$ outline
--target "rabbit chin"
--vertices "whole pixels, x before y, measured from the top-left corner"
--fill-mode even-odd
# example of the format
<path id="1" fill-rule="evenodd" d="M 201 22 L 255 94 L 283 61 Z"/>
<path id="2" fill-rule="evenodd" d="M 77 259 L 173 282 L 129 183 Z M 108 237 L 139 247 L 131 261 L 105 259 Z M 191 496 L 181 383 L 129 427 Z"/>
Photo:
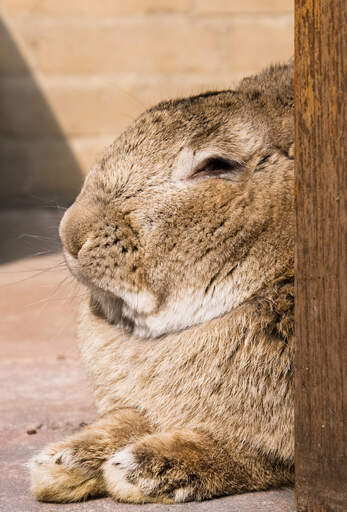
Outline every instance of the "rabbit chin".
<path id="1" fill-rule="evenodd" d="M 141 291 L 137 293 L 124 290 L 118 295 L 100 290 L 92 290 L 91 309 L 96 314 L 101 314 L 107 322 L 123 329 L 142 338 L 157 338 L 164 335 L 184 330 L 195 325 L 201 324 L 222 316 L 238 306 L 250 297 L 258 288 L 260 282 L 248 282 L 240 276 L 233 276 L 232 278 L 214 287 L 206 293 L 202 290 L 192 288 L 177 290 L 169 295 L 164 303 L 154 306 L 155 300 L 149 291 Z"/>

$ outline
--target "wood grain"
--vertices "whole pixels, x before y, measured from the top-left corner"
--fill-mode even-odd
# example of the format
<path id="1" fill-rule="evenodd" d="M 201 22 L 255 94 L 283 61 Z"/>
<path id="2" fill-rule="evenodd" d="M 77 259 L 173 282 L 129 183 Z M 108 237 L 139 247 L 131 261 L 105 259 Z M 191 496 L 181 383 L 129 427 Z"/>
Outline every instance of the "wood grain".
<path id="1" fill-rule="evenodd" d="M 296 0 L 296 32 L 295 37 L 296 81 L 296 178 L 297 212 L 296 287 L 296 331 L 297 335 L 296 358 L 296 488 L 298 512 L 347 511 L 347 435 L 346 431 L 347 401 L 346 359 L 347 239 L 346 221 L 347 217 L 346 174 L 345 170 L 346 148 L 346 46 L 347 0 Z"/>

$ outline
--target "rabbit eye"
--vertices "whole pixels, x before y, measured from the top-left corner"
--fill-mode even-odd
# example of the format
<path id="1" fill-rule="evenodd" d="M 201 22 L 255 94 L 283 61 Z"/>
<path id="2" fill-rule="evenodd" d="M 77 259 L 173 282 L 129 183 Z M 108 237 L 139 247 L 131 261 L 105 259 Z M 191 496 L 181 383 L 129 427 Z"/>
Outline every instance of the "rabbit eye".
<path id="1" fill-rule="evenodd" d="M 198 165 L 194 170 L 191 176 L 193 178 L 200 176 L 217 176 L 242 169 L 242 164 L 236 161 L 231 160 L 221 157 L 209 157 L 198 164 Z"/>

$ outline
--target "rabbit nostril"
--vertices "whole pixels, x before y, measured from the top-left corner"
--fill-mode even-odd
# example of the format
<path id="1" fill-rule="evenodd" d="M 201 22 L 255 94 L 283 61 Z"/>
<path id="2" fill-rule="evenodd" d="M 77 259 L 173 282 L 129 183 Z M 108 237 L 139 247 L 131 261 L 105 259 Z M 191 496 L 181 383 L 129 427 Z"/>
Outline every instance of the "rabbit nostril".
<path id="1" fill-rule="evenodd" d="M 75 233 L 75 234 L 69 237 L 66 243 L 64 243 L 64 247 L 67 249 L 70 254 L 76 258 L 77 258 L 80 251 L 86 241 L 88 237 L 87 235 L 83 237 L 82 238 L 79 234 Z"/>
<path id="2" fill-rule="evenodd" d="M 93 212 L 86 215 L 85 210 L 75 203 L 66 211 L 60 224 L 59 230 L 60 236 L 63 246 L 73 257 L 77 258 L 82 247 L 89 237 L 91 232 L 91 227 L 95 218 L 95 214 Z"/>
<path id="3" fill-rule="evenodd" d="M 64 248 L 73 256 L 77 258 L 80 251 L 83 246 L 87 240 L 90 234 L 90 230 L 85 226 L 81 226 L 81 223 L 70 222 L 69 223 L 64 230 L 63 236 L 61 236 Z"/>

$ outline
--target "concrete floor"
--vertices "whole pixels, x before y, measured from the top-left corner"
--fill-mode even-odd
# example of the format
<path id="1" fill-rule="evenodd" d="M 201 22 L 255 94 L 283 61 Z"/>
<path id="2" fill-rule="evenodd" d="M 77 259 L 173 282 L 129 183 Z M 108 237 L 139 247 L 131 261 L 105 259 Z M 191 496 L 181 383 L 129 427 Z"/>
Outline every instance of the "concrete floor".
<path id="1" fill-rule="evenodd" d="M 107 498 L 76 504 L 61 505 L 36 503 L 31 497 L 28 488 L 28 473 L 24 463 L 37 451 L 49 442 L 61 439 L 84 424 L 93 421 L 95 413 L 90 390 L 80 363 L 75 342 L 76 307 L 79 294 L 84 293 L 71 279 L 63 264 L 62 256 L 57 254 L 42 257 L 21 259 L 0 266 L 0 387 L 1 391 L 0 414 L 0 512 L 7 512 L 109 512 L 146 512 L 150 511 L 201 512 L 211 511 L 216 512 L 295 512 L 294 495 L 292 489 L 285 489 L 234 496 L 201 503 L 189 503 L 181 505 L 128 505 L 116 503 Z M 12 243 L 11 253 L 4 256 L 2 261 L 9 261 L 13 252 L 19 253 Z"/>

